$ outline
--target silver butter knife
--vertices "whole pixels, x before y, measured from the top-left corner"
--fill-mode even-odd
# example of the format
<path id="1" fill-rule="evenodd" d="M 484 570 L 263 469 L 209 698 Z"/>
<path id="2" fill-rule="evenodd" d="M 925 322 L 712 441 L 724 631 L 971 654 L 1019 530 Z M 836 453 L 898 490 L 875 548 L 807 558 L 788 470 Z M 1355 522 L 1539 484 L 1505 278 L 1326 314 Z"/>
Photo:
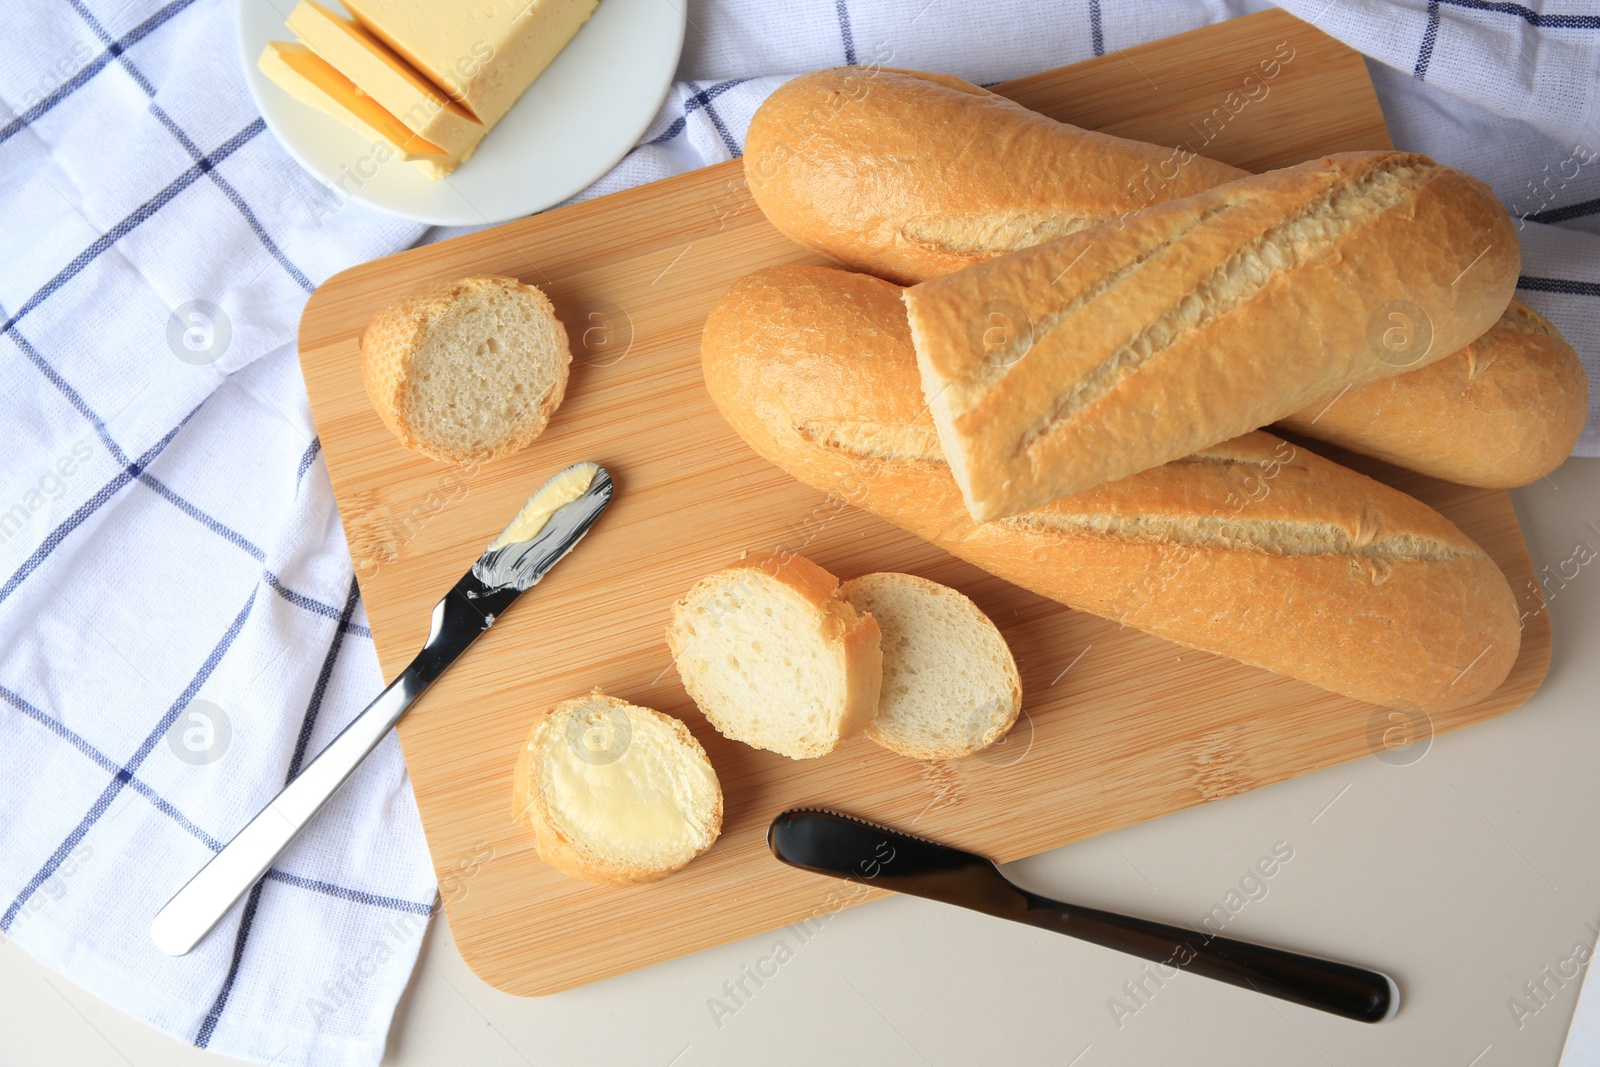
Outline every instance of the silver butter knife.
<path id="1" fill-rule="evenodd" d="M 152 922 L 151 937 L 160 950 L 175 957 L 188 953 L 265 873 L 275 858 L 313 817 L 412 704 L 522 593 L 533 586 L 579 542 L 612 498 L 613 486 L 607 471 L 593 463 L 579 463 L 562 471 L 542 486 L 495 541 L 435 607 L 428 637 L 414 661 L 371 703 L 163 907 Z"/>

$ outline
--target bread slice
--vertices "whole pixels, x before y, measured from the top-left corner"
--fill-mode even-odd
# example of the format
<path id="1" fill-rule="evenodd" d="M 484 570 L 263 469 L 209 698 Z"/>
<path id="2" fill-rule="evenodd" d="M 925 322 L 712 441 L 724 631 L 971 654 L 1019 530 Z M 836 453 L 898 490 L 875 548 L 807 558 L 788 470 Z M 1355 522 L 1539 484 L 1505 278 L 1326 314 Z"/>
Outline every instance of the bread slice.
<path id="1" fill-rule="evenodd" d="M 540 857 L 568 875 L 606 884 L 633 884 L 665 878 L 708 850 L 721 832 L 723 800 L 720 784 L 702 746 L 679 720 L 649 708 L 630 704 L 595 689 L 590 695 L 559 703 L 537 721 L 518 761 L 514 776 L 514 813 L 532 825 Z"/>
<path id="2" fill-rule="evenodd" d="M 963 758 L 990 746 L 1012 728 L 1021 708 L 1021 679 L 1007 644 L 991 620 L 964 593 L 921 577 L 902 573 L 871 573 L 844 583 L 840 594 L 860 613 L 872 615 L 881 630 L 883 677 L 876 718 L 866 728 L 867 736 L 884 748 L 915 759 L 936 760 Z"/>
<path id="3" fill-rule="evenodd" d="M 840 596 L 838 578 L 802 556 L 783 553 L 755 555 L 697 582 L 675 606 L 666 639 L 686 689 L 714 727 L 729 738 L 795 759 L 816 758 L 832 751 L 863 730 L 875 714 L 882 675 L 878 624 L 868 615 L 861 614 Z"/>
<path id="4" fill-rule="evenodd" d="M 365 331 L 361 345 L 363 378 L 370 398 L 382 420 L 406 446 L 445 463 L 481 462 L 518 451 L 539 436 L 563 397 L 571 359 L 566 332 L 547 297 L 537 288 L 506 277 L 481 276 L 424 286 L 379 313 Z"/>

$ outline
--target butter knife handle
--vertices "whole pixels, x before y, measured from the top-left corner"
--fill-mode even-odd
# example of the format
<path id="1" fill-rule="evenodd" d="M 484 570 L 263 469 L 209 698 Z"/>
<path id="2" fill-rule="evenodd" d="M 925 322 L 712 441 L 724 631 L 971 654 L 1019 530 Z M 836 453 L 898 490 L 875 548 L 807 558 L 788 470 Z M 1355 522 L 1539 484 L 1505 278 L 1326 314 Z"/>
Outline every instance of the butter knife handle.
<path id="1" fill-rule="evenodd" d="M 1399 1010 L 1399 986 L 1387 975 L 1366 968 L 1218 936 L 1206 930 L 1183 929 L 1158 922 L 1064 904 L 1021 890 L 1025 911 L 1005 916 L 1137 956 L 1157 964 L 1141 981 L 1154 981 L 1157 987 L 1181 970 L 1369 1024 L 1388 1020 Z"/>
<path id="2" fill-rule="evenodd" d="M 152 922 L 151 935 L 158 948 L 170 955 L 184 955 L 192 949 L 269 868 L 276 857 L 325 804 L 428 686 L 516 599 L 517 591 L 490 590 L 469 573 L 435 607 L 426 644 L 411 664 L 328 744 L 164 906 Z"/>
<path id="3" fill-rule="evenodd" d="M 397 678 L 255 816 L 164 906 L 152 922 L 151 936 L 159 950 L 176 957 L 188 953 L 267 871 L 276 857 L 321 808 L 388 731 L 426 685 L 420 683 L 413 665 Z"/>

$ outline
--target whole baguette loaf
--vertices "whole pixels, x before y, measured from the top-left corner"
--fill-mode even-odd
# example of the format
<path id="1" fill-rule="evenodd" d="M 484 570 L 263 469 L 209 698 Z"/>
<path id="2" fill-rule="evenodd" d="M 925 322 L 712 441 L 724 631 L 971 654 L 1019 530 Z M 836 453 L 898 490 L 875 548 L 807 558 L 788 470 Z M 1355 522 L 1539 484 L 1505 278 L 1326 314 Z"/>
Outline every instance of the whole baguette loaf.
<path id="1" fill-rule="evenodd" d="M 904 294 L 924 389 L 947 457 L 971 513 L 981 521 L 1004 517 L 1183 456 L 1276 420 L 1340 391 L 1422 366 L 1475 340 L 1500 317 L 1512 297 L 1521 260 L 1515 230 L 1504 208 L 1484 183 L 1421 156 L 1394 152 L 1344 153 L 1223 185 L 911 287 Z"/>
<path id="2" fill-rule="evenodd" d="M 854 268 L 904 284 L 926 281 L 985 260 L 1127 215 L 1140 208 L 1245 177 L 1247 172 L 1179 148 L 1162 148 L 1063 124 L 956 77 L 907 71 L 837 68 L 796 76 L 770 95 L 751 119 L 744 157 L 748 186 L 770 221 L 791 239 Z M 1344 391 L 1331 408 L 1325 396 L 1283 422 L 1294 431 L 1458 483 L 1505 488 L 1535 481 L 1566 459 L 1587 415 L 1586 384 L 1577 355 L 1548 321 L 1514 300 L 1496 329 L 1427 368 Z"/>
<path id="3" fill-rule="evenodd" d="M 1516 659 L 1520 638 L 1518 614 L 1509 585 L 1492 560 L 1449 521 L 1417 500 L 1264 433 L 1254 432 L 1140 474 L 1002 521 L 974 524 L 963 505 L 924 404 L 898 287 L 875 278 L 821 267 L 787 266 L 763 270 L 740 281 L 712 309 L 701 344 L 707 389 L 727 420 L 758 453 L 811 486 L 866 509 L 1001 577 L 1071 607 L 1370 702 L 1435 712 L 1475 702 L 1496 689 Z"/>

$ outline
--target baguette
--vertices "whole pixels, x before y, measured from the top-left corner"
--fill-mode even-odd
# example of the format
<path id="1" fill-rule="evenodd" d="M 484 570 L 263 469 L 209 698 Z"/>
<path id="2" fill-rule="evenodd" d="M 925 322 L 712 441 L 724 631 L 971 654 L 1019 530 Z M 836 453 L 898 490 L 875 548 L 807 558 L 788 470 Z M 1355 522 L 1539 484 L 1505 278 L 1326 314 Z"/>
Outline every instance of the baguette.
<path id="1" fill-rule="evenodd" d="M 1141 211 L 1120 224 L 1105 224 L 911 287 L 904 294 L 922 381 L 946 455 L 973 516 L 980 521 L 1001 518 L 1153 467 L 1275 421 L 1336 392 L 1422 366 L 1477 339 L 1499 318 L 1512 297 L 1521 260 L 1515 231 L 1503 206 L 1482 182 L 1414 154 L 1376 152 L 1341 154 L 1227 184 Z"/>
<path id="2" fill-rule="evenodd" d="M 926 281 L 988 259 L 1126 215 L 1140 208 L 1245 177 L 1247 172 L 1179 148 L 1162 148 L 1062 124 L 958 78 L 904 71 L 837 68 L 796 76 L 769 96 L 751 119 L 744 157 L 748 186 L 771 222 L 792 240 L 854 268 L 904 284 Z M 1577 355 L 1551 325 L 1515 300 L 1496 330 L 1429 367 L 1343 392 L 1331 409 L 1327 395 L 1283 422 L 1294 431 L 1458 483 L 1495 487 L 1527 484 L 1552 471 L 1572 450 L 1586 419 L 1585 379 Z"/>
<path id="3" fill-rule="evenodd" d="M 798 76 L 778 88 L 760 105 L 748 128 L 744 156 L 747 183 L 758 206 L 781 232 L 803 246 L 822 251 L 847 266 L 908 285 L 949 273 L 975 262 L 1088 228 L 1136 209 L 1149 200 L 1185 196 L 1244 176 L 1244 171 L 1191 153 L 1175 168 L 1174 150 L 1065 125 L 956 77 L 887 69 L 836 68 Z M 1154 175 L 1160 184 L 1142 195 L 1135 181 Z M 1173 171 L 1170 183 L 1158 176 Z"/>
<path id="4" fill-rule="evenodd" d="M 1515 598 L 1495 563 L 1455 526 L 1419 501 L 1262 432 L 1251 433 L 1141 474 L 1003 521 L 974 524 L 965 508 L 924 405 L 898 287 L 879 279 L 820 267 L 788 266 L 763 270 L 739 282 L 712 308 L 701 345 L 706 386 L 726 419 L 756 452 L 813 487 L 864 508 L 1000 577 L 1072 607 L 1365 701 L 1433 713 L 1471 704 L 1497 689 L 1516 659 L 1520 636 Z"/>

